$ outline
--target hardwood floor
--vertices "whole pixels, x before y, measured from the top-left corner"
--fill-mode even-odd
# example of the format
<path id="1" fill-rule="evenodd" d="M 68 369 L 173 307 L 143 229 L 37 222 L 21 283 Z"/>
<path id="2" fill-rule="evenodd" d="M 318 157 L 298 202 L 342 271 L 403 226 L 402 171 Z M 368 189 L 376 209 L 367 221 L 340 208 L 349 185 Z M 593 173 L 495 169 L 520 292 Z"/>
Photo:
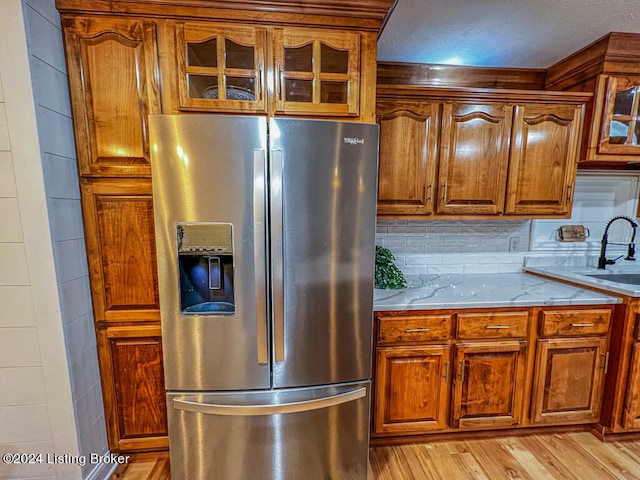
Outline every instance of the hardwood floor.
<path id="1" fill-rule="evenodd" d="M 545 480 L 549 479 L 566 480 L 640 480 L 640 441 L 631 441 L 603 443 L 588 432 L 560 434 L 544 434 L 493 439 L 462 440 L 386 447 L 375 447 L 370 449 L 370 480 Z M 170 480 L 168 454 L 144 454 L 135 456 L 129 464 L 118 468 L 111 480 Z"/>

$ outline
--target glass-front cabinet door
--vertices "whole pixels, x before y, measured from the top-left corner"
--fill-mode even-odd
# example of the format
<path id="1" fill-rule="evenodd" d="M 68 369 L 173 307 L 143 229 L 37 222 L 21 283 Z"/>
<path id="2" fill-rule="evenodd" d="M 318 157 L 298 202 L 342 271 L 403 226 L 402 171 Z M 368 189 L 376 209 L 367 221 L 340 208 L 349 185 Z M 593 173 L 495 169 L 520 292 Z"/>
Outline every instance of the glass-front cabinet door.
<path id="1" fill-rule="evenodd" d="M 275 28 L 274 39 L 275 113 L 323 115 L 332 116 L 357 116 L 359 112 L 360 40 L 359 33 L 297 28 Z"/>
<path id="2" fill-rule="evenodd" d="M 601 132 L 598 147 L 598 153 L 606 154 L 633 155 L 640 155 L 640 77 L 622 77 L 606 76 L 606 95 L 603 110 L 603 118 Z"/>
<path id="3" fill-rule="evenodd" d="M 177 25 L 177 59 L 179 75 L 178 83 L 180 108 L 188 110 L 217 110 L 237 112 L 266 112 L 265 73 L 265 59 L 266 29 L 258 27 L 212 24 L 182 23 Z"/>

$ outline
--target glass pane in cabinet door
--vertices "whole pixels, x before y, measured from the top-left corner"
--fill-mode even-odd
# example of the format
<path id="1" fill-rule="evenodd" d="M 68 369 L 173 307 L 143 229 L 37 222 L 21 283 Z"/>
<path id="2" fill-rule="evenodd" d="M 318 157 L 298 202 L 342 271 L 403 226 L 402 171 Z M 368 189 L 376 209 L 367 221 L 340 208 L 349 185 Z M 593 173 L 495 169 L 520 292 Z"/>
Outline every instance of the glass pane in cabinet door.
<path id="1" fill-rule="evenodd" d="M 609 144 L 623 144 L 626 142 L 629 130 L 629 121 L 624 121 L 612 120 L 610 129 L 609 134 Z"/>
<path id="2" fill-rule="evenodd" d="M 254 48 L 251 46 L 246 46 L 240 45 L 228 39 L 225 39 L 226 68 L 253 70 L 255 69 L 254 54 Z"/>
<path id="3" fill-rule="evenodd" d="M 312 64 L 313 56 L 313 44 L 309 44 L 304 46 L 296 48 L 288 47 L 285 48 L 285 65 L 284 67 L 285 71 L 307 72 L 311 72 L 313 68 Z"/>
<path id="4" fill-rule="evenodd" d="M 188 75 L 189 98 L 217 98 L 218 77 L 216 76 Z M 215 90 L 216 96 L 214 97 L 210 96 Z"/>
<path id="5" fill-rule="evenodd" d="M 305 80 L 285 79 L 284 88 L 286 101 L 297 102 L 313 102 L 312 80 Z"/>
<path id="6" fill-rule="evenodd" d="M 640 119 L 638 119 L 636 124 L 634 134 L 632 140 L 632 144 L 635 145 L 640 145 Z"/>
<path id="7" fill-rule="evenodd" d="M 615 100 L 613 112 L 613 115 L 632 115 L 632 112 L 634 97 L 636 93 L 635 88 L 631 88 L 627 90 L 617 91 L 615 95 Z"/>
<path id="8" fill-rule="evenodd" d="M 348 74 L 348 51 L 344 51 L 336 50 L 324 44 L 321 44 L 321 72 L 326 73 L 337 73 Z"/>
<path id="9" fill-rule="evenodd" d="M 214 39 L 201 43 L 187 43 L 187 58 L 188 66 L 217 67 L 217 41 L 214 37 Z"/>
<path id="10" fill-rule="evenodd" d="M 255 78 L 226 77 L 226 100 L 234 100 L 255 101 Z"/>
<path id="11" fill-rule="evenodd" d="M 323 81 L 321 84 L 321 102 L 325 103 L 344 104 L 348 103 L 348 86 L 347 82 L 331 82 Z"/>

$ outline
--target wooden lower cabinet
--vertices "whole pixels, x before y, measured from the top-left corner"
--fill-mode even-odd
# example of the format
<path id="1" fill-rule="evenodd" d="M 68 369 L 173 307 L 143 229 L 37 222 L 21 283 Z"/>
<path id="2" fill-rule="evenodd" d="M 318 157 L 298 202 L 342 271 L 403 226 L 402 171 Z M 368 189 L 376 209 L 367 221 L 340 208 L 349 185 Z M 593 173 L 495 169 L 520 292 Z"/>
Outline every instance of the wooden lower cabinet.
<path id="1" fill-rule="evenodd" d="M 606 338 L 545 339 L 538 340 L 532 402 L 532 423 L 572 424 L 577 423 L 593 423 L 599 421 L 602 397 L 605 369 L 607 365 Z"/>
<path id="2" fill-rule="evenodd" d="M 455 344 L 455 382 L 452 409 L 452 427 L 463 428 L 509 427 L 518 425 L 521 421 L 522 411 L 522 403 L 525 381 L 526 343 L 519 341 L 503 341 L 499 342 L 482 342 Z"/>
<path id="3" fill-rule="evenodd" d="M 374 424 L 374 432 L 379 433 L 413 432 L 418 433 L 442 429 L 446 427 L 451 346 L 445 345 L 418 347 L 394 347 L 378 349 L 376 355 L 376 398 Z"/>
<path id="4" fill-rule="evenodd" d="M 384 312 L 376 313 L 376 337 L 373 386 L 372 436 L 378 438 L 500 429 L 585 424 L 597 424 L 606 413 L 602 403 L 608 364 L 610 335 L 617 327 L 613 305 L 570 306 L 483 308 Z M 626 408 L 625 421 L 628 429 L 640 428 L 640 335 L 635 339 Z"/>
<path id="5" fill-rule="evenodd" d="M 631 357 L 629 378 L 627 387 L 626 402 L 623 418 L 623 425 L 625 429 L 632 430 L 636 430 L 640 429 L 640 339 L 634 343 Z"/>
<path id="6" fill-rule="evenodd" d="M 143 325 L 141 326 L 111 326 L 98 330 L 98 351 L 101 370 L 102 386 L 109 441 L 109 447 L 112 452 L 131 452 L 164 448 L 168 447 L 167 432 L 166 402 L 162 357 L 161 329 L 159 325 Z"/>

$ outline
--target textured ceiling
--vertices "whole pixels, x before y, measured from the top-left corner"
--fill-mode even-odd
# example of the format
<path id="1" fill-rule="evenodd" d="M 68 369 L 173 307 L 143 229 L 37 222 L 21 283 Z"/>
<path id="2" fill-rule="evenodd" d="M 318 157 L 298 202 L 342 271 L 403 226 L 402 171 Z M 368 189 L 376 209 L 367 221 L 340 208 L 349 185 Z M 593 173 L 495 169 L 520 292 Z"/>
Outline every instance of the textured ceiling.
<path id="1" fill-rule="evenodd" d="M 640 0 L 399 0 L 378 41 L 378 61 L 439 63 L 460 65 L 525 68 L 545 68 L 612 31 L 640 33 Z"/>

